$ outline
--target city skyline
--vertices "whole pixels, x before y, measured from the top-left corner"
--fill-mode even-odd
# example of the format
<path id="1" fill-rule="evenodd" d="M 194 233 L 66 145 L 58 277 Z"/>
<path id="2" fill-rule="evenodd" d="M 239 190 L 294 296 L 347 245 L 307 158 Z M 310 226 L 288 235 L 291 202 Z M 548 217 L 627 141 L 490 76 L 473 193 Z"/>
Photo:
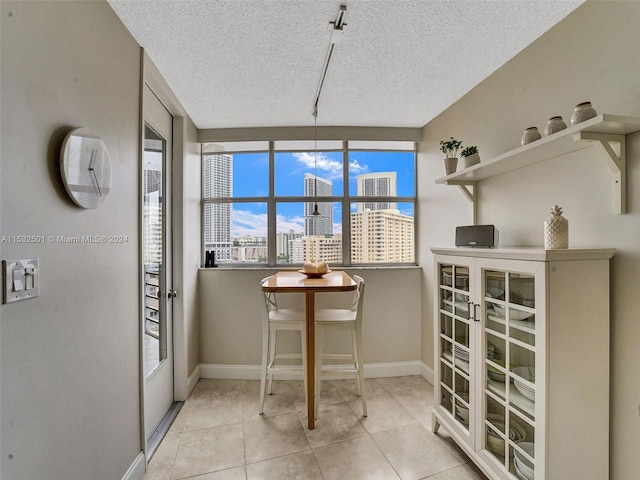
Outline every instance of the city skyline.
<path id="1" fill-rule="evenodd" d="M 342 152 L 317 152 L 317 158 L 314 152 L 300 152 L 288 153 L 279 152 L 275 158 L 275 196 L 304 196 L 304 174 L 313 174 L 331 181 L 333 186 L 333 194 L 337 201 L 333 203 L 333 233 L 341 232 L 342 224 L 342 206 L 339 201 L 344 189 Z M 356 175 L 361 174 L 369 174 L 389 172 L 392 168 L 397 174 L 397 196 L 411 196 L 415 195 L 413 152 L 350 151 L 349 156 L 349 190 L 354 197 L 357 192 Z M 235 153 L 233 164 L 233 197 L 249 197 L 268 196 L 268 155 L 264 153 Z M 250 236 L 267 237 L 267 220 L 266 203 L 255 203 L 239 203 L 231 205 L 233 220 L 230 233 L 231 238 Z M 305 233 L 305 221 L 304 202 L 289 203 L 279 202 L 276 208 L 276 233 L 287 233 L 291 230 L 297 233 Z M 401 203 L 396 206 L 404 215 L 413 216 L 413 205 L 409 203 Z M 357 206 L 353 202 L 349 212 L 356 212 Z"/>

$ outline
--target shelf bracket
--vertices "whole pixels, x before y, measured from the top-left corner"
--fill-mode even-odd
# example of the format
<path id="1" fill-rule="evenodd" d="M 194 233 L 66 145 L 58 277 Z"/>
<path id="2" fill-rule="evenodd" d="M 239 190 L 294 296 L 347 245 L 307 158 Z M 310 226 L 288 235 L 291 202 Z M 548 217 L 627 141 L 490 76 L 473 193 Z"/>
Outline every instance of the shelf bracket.
<path id="1" fill-rule="evenodd" d="M 591 142 L 600 146 L 603 152 L 605 160 L 612 174 L 613 188 L 613 204 L 614 212 L 620 214 L 626 213 L 626 160 L 625 135 L 607 134 L 594 133 L 582 131 L 575 134 L 574 141 L 582 140 Z M 617 153 L 614 146 L 617 146 Z"/>
<path id="2" fill-rule="evenodd" d="M 477 182 L 468 182 L 464 183 L 457 183 L 459 188 L 468 200 L 472 203 L 472 207 L 473 225 L 476 225 L 477 221 Z M 468 188 L 472 186 L 472 191 Z"/>

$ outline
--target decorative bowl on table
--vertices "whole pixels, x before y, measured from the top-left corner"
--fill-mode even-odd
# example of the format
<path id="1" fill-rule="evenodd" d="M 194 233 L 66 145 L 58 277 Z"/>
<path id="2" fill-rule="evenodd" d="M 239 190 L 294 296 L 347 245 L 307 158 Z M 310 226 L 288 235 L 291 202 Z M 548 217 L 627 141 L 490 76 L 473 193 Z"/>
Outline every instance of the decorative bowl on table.
<path id="1" fill-rule="evenodd" d="M 331 272 L 326 262 L 318 260 L 319 261 L 308 261 L 303 264 L 303 269 L 297 271 L 303 274 L 310 278 L 320 278 L 326 274 Z"/>
<path id="2" fill-rule="evenodd" d="M 309 278 L 321 278 L 325 275 L 333 271 L 329 269 L 325 272 L 319 273 L 321 272 L 308 272 L 304 270 L 300 269 L 302 270 L 298 270 L 298 272 L 303 274 L 307 276 Z"/>

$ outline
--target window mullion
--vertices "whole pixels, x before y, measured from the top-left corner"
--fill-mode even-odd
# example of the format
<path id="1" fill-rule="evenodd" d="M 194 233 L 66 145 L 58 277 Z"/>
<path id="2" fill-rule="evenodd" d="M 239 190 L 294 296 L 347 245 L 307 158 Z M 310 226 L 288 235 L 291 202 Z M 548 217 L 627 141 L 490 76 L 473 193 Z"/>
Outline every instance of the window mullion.
<path id="1" fill-rule="evenodd" d="M 342 250 L 343 264 L 346 268 L 351 265 L 351 246 L 350 205 L 349 198 L 350 194 L 349 187 L 349 160 L 348 141 L 343 141 L 343 180 L 342 209 Z"/>
<path id="2" fill-rule="evenodd" d="M 268 237 L 267 241 L 268 253 L 268 266 L 275 266 L 277 254 L 276 250 L 277 246 L 276 217 L 275 184 L 275 164 L 274 141 L 269 141 L 269 197 L 267 203 L 267 233 Z"/>

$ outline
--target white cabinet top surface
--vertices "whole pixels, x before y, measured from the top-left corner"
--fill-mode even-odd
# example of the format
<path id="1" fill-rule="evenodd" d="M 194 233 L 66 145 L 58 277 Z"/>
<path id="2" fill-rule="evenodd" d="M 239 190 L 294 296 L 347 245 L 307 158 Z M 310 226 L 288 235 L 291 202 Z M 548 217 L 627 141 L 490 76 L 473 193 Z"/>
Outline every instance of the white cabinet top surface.
<path id="1" fill-rule="evenodd" d="M 452 247 L 434 247 L 430 249 L 434 254 L 449 255 L 483 258 L 489 258 L 519 260 L 536 261 L 588 260 L 601 259 L 610 259 L 616 253 L 616 249 L 608 248 L 577 248 L 546 250 L 541 247 L 510 247 L 488 248 Z"/>

